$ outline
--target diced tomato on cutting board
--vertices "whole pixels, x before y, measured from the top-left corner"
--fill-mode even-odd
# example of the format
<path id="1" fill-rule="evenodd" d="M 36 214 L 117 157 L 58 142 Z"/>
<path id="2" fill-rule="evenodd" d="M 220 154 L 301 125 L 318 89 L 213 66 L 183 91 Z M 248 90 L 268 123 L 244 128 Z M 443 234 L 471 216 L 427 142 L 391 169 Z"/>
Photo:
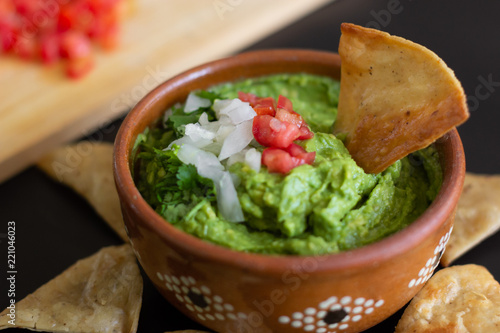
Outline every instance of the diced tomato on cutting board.
<path id="1" fill-rule="evenodd" d="M 93 67 L 93 60 L 94 44 L 108 50 L 116 47 L 119 40 L 120 24 L 124 14 L 125 0 L 82 0 L 60 1 L 22 0 L 1 0 L 0 5 L 0 53 L 13 54 L 23 59 L 40 61 L 48 66 L 59 61 L 64 61 L 67 75 L 72 78 L 79 78 L 87 74 Z"/>

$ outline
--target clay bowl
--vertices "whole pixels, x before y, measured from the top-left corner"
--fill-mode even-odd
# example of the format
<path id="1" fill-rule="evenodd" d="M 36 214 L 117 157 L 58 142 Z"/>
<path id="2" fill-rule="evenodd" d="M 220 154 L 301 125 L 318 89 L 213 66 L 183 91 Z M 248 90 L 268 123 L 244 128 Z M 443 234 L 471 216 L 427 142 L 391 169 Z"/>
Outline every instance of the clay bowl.
<path id="1" fill-rule="evenodd" d="M 115 141 L 114 173 L 128 235 L 140 263 L 151 280 L 163 296 L 188 317 L 217 332 L 359 332 L 379 323 L 400 309 L 418 292 L 434 271 L 451 233 L 455 209 L 463 183 L 465 166 L 462 144 L 456 130 L 452 130 L 436 142 L 444 172 L 444 183 L 436 199 L 423 215 L 405 229 L 376 243 L 343 253 L 315 257 L 261 255 L 238 252 L 203 241 L 177 229 L 157 215 L 140 195 L 131 176 L 132 162 L 131 152 L 137 135 L 159 118 L 167 108 L 178 102 L 183 102 L 190 91 L 229 81 L 275 73 L 305 72 L 326 75 L 340 79 L 340 59 L 337 54 L 304 50 L 270 50 L 246 53 L 206 64 L 187 71 L 161 84 L 136 105 L 123 122 Z"/>

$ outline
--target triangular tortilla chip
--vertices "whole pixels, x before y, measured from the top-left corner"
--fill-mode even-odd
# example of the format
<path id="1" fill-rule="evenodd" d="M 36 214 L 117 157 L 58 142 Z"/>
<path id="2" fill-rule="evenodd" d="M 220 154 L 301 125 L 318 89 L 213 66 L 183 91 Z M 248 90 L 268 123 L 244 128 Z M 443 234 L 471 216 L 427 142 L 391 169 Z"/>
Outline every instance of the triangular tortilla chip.
<path id="1" fill-rule="evenodd" d="M 416 332 L 423 333 L 452 332 L 500 332 L 500 285 L 485 267 L 474 265 L 465 265 L 463 266 L 454 266 L 438 271 L 415 296 L 405 310 L 396 328 L 396 333 Z"/>
<path id="2" fill-rule="evenodd" d="M 109 143 L 97 143 L 86 141 L 59 148 L 54 150 L 46 155 L 37 163 L 38 167 L 56 180 L 70 187 L 85 198 L 94 208 L 98 214 L 102 217 L 123 240 L 128 242 L 128 238 L 121 213 L 119 200 L 114 181 L 112 168 L 113 158 L 113 145 Z"/>
<path id="3" fill-rule="evenodd" d="M 451 235 L 446 249 L 441 259 L 442 266 L 447 266 L 453 261 L 491 235 L 500 229 L 500 175 L 482 175 L 470 173 L 466 173 L 463 190 L 457 206 L 453 231 Z"/>
<path id="4" fill-rule="evenodd" d="M 130 245 L 126 244 L 121 246 L 103 248 L 95 254 L 89 257 L 78 261 L 62 273 L 19 302 L 15 303 L 15 326 L 8 322 L 12 320 L 9 307 L 0 314 L 0 329 L 4 329 L 16 327 L 39 331 L 85 333 L 112 332 L 136 332 L 137 328 L 142 299 L 142 278 Z"/>
<path id="5" fill-rule="evenodd" d="M 469 117 L 464 90 L 454 74 L 436 54 L 422 46 L 402 38 L 390 35 L 384 32 L 346 23 L 342 23 L 341 28 L 342 34 L 339 45 L 339 54 L 341 58 L 341 70 L 340 91 L 337 120 L 334 125 L 334 134 L 346 134 L 346 146 L 355 161 L 368 173 L 377 173 L 384 170 L 393 163 L 412 152 L 427 146 L 454 127 L 464 122 Z"/>

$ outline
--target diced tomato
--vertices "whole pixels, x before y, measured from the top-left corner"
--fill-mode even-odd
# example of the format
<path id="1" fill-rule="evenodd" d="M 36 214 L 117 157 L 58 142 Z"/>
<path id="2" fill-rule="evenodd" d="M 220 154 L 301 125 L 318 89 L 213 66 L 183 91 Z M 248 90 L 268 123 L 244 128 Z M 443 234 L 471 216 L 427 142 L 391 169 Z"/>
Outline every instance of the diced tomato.
<path id="1" fill-rule="evenodd" d="M 24 16 L 27 18 L 32 19 L 33 15 L 38 12 L 42 11 L 42 1 L 36 0 L 14 0 L 14 5 L 16 10 L 19 14 Z"/>
<path id="2" fill-rule="evenodd" d="M 300 134 L 299 129 L 296 125 L 281 122 L 275 118 L 269 115 L 258 115 L 254 117 L 252 131 L 257 142 L 264 146 L 270 147 L 285 148 L 289 146 L 292 142 L 298 138 Z"/>
<path id="3" fill-rule="evenodd" d="M 262 153 L 262 164 L 266 166 L 269 172 L 274 173 L 279 173 L 286 174 L 292 170 L 295 166 L 292 158 L 289 153 L 279 148 L 270 147 L 265 149 Z"/>
<path id="4" fill-rule="evenodd" d="M 0 52 L 6 52 L 10 51 L 13 47 L 15 43 L 16 39 L 14 33 L 10 30 L 0 27 Z"/>
<path id="5" fill-rule="evenodd" d="M 252 105 L 255 111 L 258 115 L 268 115 L 275 116 L 276 110 L 276 103 L 273 97 L 268 97 L 266 98 L 258 98 L 255 103 L 255 105 Z"/>
<path id="6" fill-rule="evenodd" d="M 69 59 L 66 68 L 66 73 L 69 77 L 73 79 L 77 79 L 84 76 L 85 75 L 93 68 L 93 60 L 91 56 L 87 57 L 86 57 L 75 59 Z"/>
<path id="7" fill-rule="evenodd" d="M 285 149 L 290 155 L 296 157 L 302 154 L 306 153 L 305 149 L 299 145 L 298 144 L 293 143 Z"/>
<path id="8" fill-rule="evenodd" d="M 311 165 L 313 164 L 315 160 L 316 152 L 308 152 L 300 156 L 297 157 L 304 161 L 304 164 L 308 164 Z"/>
<path id="9" fill-rule="evenodd" d="M 278 132 L 286 130 L 286 124 L 282 122 L 275 118 L 274 118 L 270 120 L 269 125 L 272 131 L 274 132 Z"/>
<path id="10" fill-rule="evenodd" d="M 267 148 L 263 151 L 261 162 L 267 167 L 269 172 L 286 174 L 296 167 L 305 164 L 311 164 L 314 162 L 315 152 L 308 153 L 301 147 L 295 144 L 291 144 L 287 149 L 283 149 L 272 147 Z"/>
<path id="11" fill-rule="evenodd" d="M 298 165 L 307 164 L 311 164 L 313 163 L 315 158 L 316 152 L 308 152 L 301 146 L 297 144 L 293 143 L 290 146 L 285 149 L 291 156 L 296 158 L 300 160 L 300 164 Z"/>
<path id="12" fill-rule="evenodd" d="M 286 109 L 282 108 L 277 108 L 275 117 L 281 121 L 290 123 L 294 124 L 298 127 L 300 127 L 304 124 L 304 120 L 301 115 L 293 111 L 294 110 L 290 111 Z"/>
<path id="13" fill-rule="evenodd" d="M 60 45 L 61 55 L 62 56 L 68 59 L 66 70 L 67 75 L 71 78 L 75 79 L 83 76 L 91 70 L 93 66 L 93 58 L 92 58 L 90 41 L 86 36 L 79 32 L 70 31 L 63 34 Z"/>
<path id="14" fill-rule="evenodd" d="M 277 108 L 280 109 L 284 109 L 288 111 L 293 111 L 293 107 L 292 103 L 289 99 L 282 95 L 279 95 L 277 103 Z"/>
<path id="15" fill-rule="evenodd" d="M 55 62 L 60 59 L 60 40 L 59 35 L 55 34 L 46 35 L 42 37 L 40 47 L 42 61 L 46 64 L 51 64 Z"/>
<path id="16" fill-rule="evenodd" d="M 283 122 L 287 122 L 292 123 L 298 126 L 300 131 L 299 140 L 303 140 L 310 139 L 315 135 L 310 131 L 301 115 L 292 110 L 292 111 L 282 108 L 278 108 L 275 117 Z"/>
<path id="17" fill-rule="evenodd" d="M 15 43 L 13 47 L 14 52 L 20 57 L 27 60 L 37 58 L 39 54 L 39 46 L 37 45 L 37 41 L 31 38 L 18 38 Z"/>
<path id="18" fill-rule="evenodd" d="M 238 93 L 238 97 L 241 101 L 250 103 L 251 106 L 255 105 L 255 101 L 256 102 L 258 98 L 255 94 L 242 92 L 243 91 L 239 91 Z"/>
<path id="19" fill-rule="evenodd" d="M 264 106 L 258 105 L 254 107 L 253 106 L 254 111 L 258 114 L 256 115 L 267 115 L 274 116 L 275 114 L 275 112 L 273 108 L 268 106 Z"/>
<path id="20" fill-rule="evenodd" d="M 302 116 L 294 111 L 291 101 L 280 94 L 277 104 L 273 98 L 261 98 L 251 94 L 239 92 L 239 98 L 244 101 L 249 102 L 258 115 L 254 117 L 252 130 L 254 137 L 258 143 L 268 148 L 264 149 L 262 156 L 262 163 L 268 168 L 269 172 L 276 172 L 285 174 L 297 166 L 305 164 L 311 164 L 315 161 L 316 152 L 308 152 L 301 146 L 292 142 L 298 139 L 304 140 L 312 138 L 313 134 L 308 127 Z"/>
<path id="21" fill-rule="evenodd" d="M 65 6 L 62 7 L 58 18 L 58 28 L 60 32 L 70 31 L 79 31 L 85 33 L 95 24 L 98 24 L 99 22 L 96 18 L 94 13 L 90 9 L 89 5 L 86 1 L 80 0 L 75 0 L 70 2 Z"/>
<path id="22" fill-rule="evenodd" d="M 260 97 L 256 100 L 255 105 L 257 106 L 259 105 L 264 106 L 268 106 L 274 109 L 276 109 L 276 100 L 275 102 L 274 98 L 270 97 L 260 98 Z"/>
<path id="23" fill-rule="evenodd" d="M 238 97 L 241 101 L 249 103 L 254 109 L 258 115 L 269 115 L 274 116 L 276 111 L 276 101 L 271 97 L 266 97 L 264 98 L 256 96 L 255 94 L 242 92 L 238 92 Z"/>
<path id="24" fill-rule="evenodd" d="M 70 31 L 65 33 L 61 37 L 61 42 L 60 46 L 61 56 L 65 58 L 72 59 L 78 59 L 82 58 L 87 57 L 91 54 L 91 48 L 90 41 L 83 33 L 74 31 Z"/>
<path id="25" fill-rule="evenodd" d="M 310 139 L 314 137 L 314 133 L 304 124 L 299 129 L 300 135 L 298 138 L 298 140 L 305 140 Z"/>
<path id="26" fill-rule="evenodd" d="M 123 0 L 69 0 L 48 2 L 44 0 L 0 0 L 0 52 L 12 52 L 23 58 L 30 59 L 41 59 L 43 63 L 50 64 L 62 57 L 67 59 L 67 74 L 72 77 L 78 77 L 88 72 L 93 65 L 91 42 L 96 41 L 102 48 L 109 49 L 113 48 L 118 44 L 119 24 L 124 15 L 127 3 Z"/>
<path id="27" fill-rule="evenodd" d="M 109 11 L 114 9 L 116 5 L 119 5 L 120 1 L 121 0 L 88 0 L 89 5 L 92 10 L 97 12 L 104 11 Z"/>
<path id="28" fill-rule="evenodd" d="M 57 22 L 57 31 L 60 32 L 65 32 L 71 30 L 72 26 L 73 26 L 74 14 L 73 10 L 71 8 L 63 7 L 60 10 L 60 14 L 58 15 Z"/>
<path id="29" fill-rule="evenodd" d="M 11 14 L 15 11 L 15 7 L 12 1 L 0 1 L 0 19 L 7 15 Z"/>
<path id="30" fill-rule="evenodd" d="M 20 28 L 20 20 L 13 15 L 8 13 L 2 13 L 0 17 L 0 51 L 7 52 L 12 50 L 17 40 L 17 35 Z"/>
<path id="31" fill-rule="evenodd" d="M 92 31 L 89 35 L 94 37 L 102 48 L 106 50 L 112 50 L 117 47 L 119 43 L 120 29 L 117 23 L 112 25 L 109 25 L 102 27 L 102 29 L 98 34 L 92 35 Z"/>

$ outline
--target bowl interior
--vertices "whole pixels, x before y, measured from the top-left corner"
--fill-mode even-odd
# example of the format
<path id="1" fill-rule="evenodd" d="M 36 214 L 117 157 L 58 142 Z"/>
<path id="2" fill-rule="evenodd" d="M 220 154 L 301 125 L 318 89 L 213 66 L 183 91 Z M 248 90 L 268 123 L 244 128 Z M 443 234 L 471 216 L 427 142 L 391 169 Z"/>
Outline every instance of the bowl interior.
<path id="1" fill-rule="evenodd" d="M 143 218 L 141 222 L 156 232 L 175 249 L 201 258 L 231 265 L 238 265 L 245 269 L 264 271 L 268 274 L 279 274 L 295 265 L 305 257 L 295 256 L 282 256 L 253 254 L 238 252 L 206 242 L 183 232 L 168 223 L 151 208 L 143 199 L 135 186 L 131 175 L 132 165 L 132 150 L 136 137 L 163 115 L 167 108 L 179 102 L 184 102 L 189 92 L 198 89 L 205 89 L 215 84 L 277 73 L 290 73 L 303 72 L 328 76 L 340 80 L 340 57 L 336 54 L 327 52 L 304 50 L 266 50 L 246 53 L 213 62 L 194 68 L 167 81 L 156 88 L 137 104 L 124 121 L 118 133 L 115 143 L 114 170 L 116 183 L 124 204 L 128 205 Z M 326 256 L 317 268 L 317 272 L 338 271 L 353 268 L 389 258 L 415 246 L 427 236 L 436 231 L 454 211 L 459 197 L 465 173 L 465 161 L 461 142 L 456 130 L 452 130 L 437 141 L 436 145 L 440 156 L 444 176 L 442 188 L 433 203 L 419 218 L 406 228 L 378 242 L 356 249 Z"/>

